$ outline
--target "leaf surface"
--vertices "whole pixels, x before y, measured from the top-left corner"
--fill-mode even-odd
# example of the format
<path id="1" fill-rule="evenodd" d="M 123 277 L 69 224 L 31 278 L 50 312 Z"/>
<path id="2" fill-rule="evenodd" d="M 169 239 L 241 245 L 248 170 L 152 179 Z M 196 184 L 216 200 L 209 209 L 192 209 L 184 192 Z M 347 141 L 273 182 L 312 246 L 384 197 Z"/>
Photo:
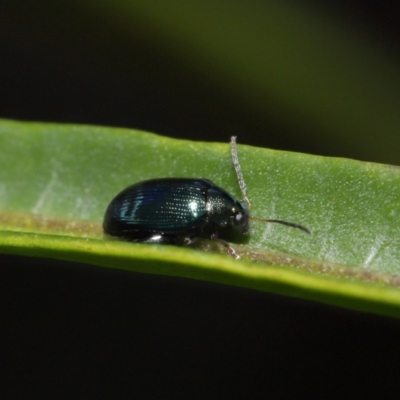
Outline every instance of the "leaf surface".
<path id="1" fill-rule="evenodd" d="M 240 198 L 240 193 L 231 160 L 229 143 L 207 143 L 176 140 L 133 130 L 100 127 L 18 122 L 3 120 L 0 125 L 0 252 L 72 260 L 108 267 L 202 279 L 316 300 L 360 310 L 399 316 L 400 294 L 399 290 L 400 244 L 397 236 L 400 207 L 400 171 L 398 167 L 270 150 L 238 145 L 239 157 L 252 205 L 252 214 L 257 217 L 280 219 L 305 225 L 312 230 L 313 236 L 285 226 L 254 221 L 248 243 L 233 245 L 243 257 L 238 262 L 225 254 L 214 254 L 203 250 L 225 251 L 209 241 L 201 241 L 196 249 L 132 244 L 102 238 L 101 224 L 104 212 L 109 202 L 120 190 L 137 181 L 159 177 L 205 177 Z"/>

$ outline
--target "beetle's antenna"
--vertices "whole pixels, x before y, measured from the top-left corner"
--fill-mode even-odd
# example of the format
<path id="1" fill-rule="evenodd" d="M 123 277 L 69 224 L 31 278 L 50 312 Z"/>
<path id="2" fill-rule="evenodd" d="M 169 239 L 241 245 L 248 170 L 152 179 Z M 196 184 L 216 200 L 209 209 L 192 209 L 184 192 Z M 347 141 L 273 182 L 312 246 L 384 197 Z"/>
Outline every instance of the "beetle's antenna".
<path id="1" fill-rule="evenodd" d="M 245 201 L 247 205 L 249 210 L 251 210 L 251 204 L 246 194 L 246 186 L 240 166 L 238 158 L 237 151 L 236 136 L 232 136 L 230 141 L 231 147 L 231 152 L 232 160 L 237 176 L 240 189 L 243 197 L 243 201 Z M 312 234 L 311 230 L 303 226 L 296 223 L 293 223 L 281 220 L 273 219 L 263 219 L 255 217 L 250 217 L 251 220 L 256 220 L 266 222 L 277 223 L 291 227 L 299 229 L 311 235 Z"/>
<path id="2" fill-rule="evenodd" d="M 239 185 L 243 198 L 243 199 L 246 203 L 250 211 L 251 209 L 251 204 L 246 194 L 246 186 L 240 166 L 237 153 L 236 136 L 232 136 L 230 141 L 231 147 L 231 152 L 232 160 L 237 176 Z"/>
<path id="3" fill-rule="evenodd" d="M 303 226 L 298 224 L 285 221 L 281 220 L 273 219 L 263 219 L 255 217 L 250 217 L 251 220 L 256 220 L 266 222 L 278 223 L 291 227 L 299 229 L 311 235 L 313 233 L 309 229 Z"/>

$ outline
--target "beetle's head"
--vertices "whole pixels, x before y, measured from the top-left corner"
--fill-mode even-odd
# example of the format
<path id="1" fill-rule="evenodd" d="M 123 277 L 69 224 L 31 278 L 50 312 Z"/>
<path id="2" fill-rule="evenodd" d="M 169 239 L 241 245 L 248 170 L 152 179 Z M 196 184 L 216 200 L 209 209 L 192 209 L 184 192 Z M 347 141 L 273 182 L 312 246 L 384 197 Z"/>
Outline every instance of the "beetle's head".
<path id="1" fill-rule="evenodd" d="M 249 211 L 247 205 L 243 202 L 237 200 L 233 205 L 231 209 L 231 214 L 229 218 L 229 227 L 233 229 L 237 232 L 243 235 L 248 234 L 250 226 L 249 223 Z"/>
<path id="2" fill-rule="evenodd" d="M 213 230 L 217 226 L 218 231 L 222 233 L 222 230 L 225 238 L 229 236 L 238 237 L 245 235 L 249 232 L 249 211 L 247 205 L 243 202 L 237 199 L 221 188 L 214 186 L 209 189 L 207 193 L 207 207 L 209 222 Z"/>

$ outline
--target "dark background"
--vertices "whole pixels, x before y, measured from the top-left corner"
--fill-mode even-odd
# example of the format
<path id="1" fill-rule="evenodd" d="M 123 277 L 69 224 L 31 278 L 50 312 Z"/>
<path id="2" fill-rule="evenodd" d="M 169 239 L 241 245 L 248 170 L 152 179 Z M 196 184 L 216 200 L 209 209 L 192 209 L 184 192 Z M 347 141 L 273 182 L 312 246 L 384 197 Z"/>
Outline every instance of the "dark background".
<path id="1" fill-rule="evenodd" d="M 240 398 L 295 397 L 312 394 L 322 398 L 352 397 L 358 395 L 392 398 L 398 397 L 399 342 L 400 326 L 397 320 L 349 311 L 304 301 L 195 281 L 115 271 L 63 262 L 2 255 L 0 259 L 0 288 L 3 336 L 1 349 L 3 372 L 0 379 L 9 398 Z M 82 123 L 137 128 L 165 135 L 196 140 L 226 141 L 231 134 L 247 133 L 248 144 L 328 155 L 352 156 L 337 143 L 308 142 L 265 116 L 257 119 L 234 98 L 220 91 L 206 79 L 189 70 L 139 32 L 136 40 L 126 39 L 123 32 L 110 25 L 109 30 L 90 13 L 79 12 L 68 3 L 55 7 L 52 2 L 0 1 L 0 117 L 28 120 Z M 399 49 L 399 7 L 396 2 L 360 1 L 340 1 L 325 6 L 328 12 L 335 11 L 351 24 L 377 37 L 395 55 Z M 257 136 L 259 131 L 269 131 L 269 136 Z"/>

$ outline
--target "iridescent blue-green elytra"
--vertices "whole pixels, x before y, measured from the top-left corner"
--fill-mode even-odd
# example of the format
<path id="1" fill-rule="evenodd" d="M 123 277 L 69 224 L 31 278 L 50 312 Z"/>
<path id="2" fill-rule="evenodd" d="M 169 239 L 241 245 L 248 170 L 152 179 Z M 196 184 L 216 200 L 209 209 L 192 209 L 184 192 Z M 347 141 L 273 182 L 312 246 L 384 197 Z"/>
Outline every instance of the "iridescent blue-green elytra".
<path id="1" fill-rule="evenodd" d="M 249 211 L 247 205 L 207 179 L 185 178 L 164 178 L 143 181 L 130 186 L 121 192 L 112 200 L 107 209 L 104 217 L 103 228 L 105 233 L 114 236 L 135 242 L 174 244 L 182 245 L 190 243 L 200 237 L 211 238 L 227 245 L 223 239 L 234 234 L 241 236 L 246 235 L 249 230 Z"/>

